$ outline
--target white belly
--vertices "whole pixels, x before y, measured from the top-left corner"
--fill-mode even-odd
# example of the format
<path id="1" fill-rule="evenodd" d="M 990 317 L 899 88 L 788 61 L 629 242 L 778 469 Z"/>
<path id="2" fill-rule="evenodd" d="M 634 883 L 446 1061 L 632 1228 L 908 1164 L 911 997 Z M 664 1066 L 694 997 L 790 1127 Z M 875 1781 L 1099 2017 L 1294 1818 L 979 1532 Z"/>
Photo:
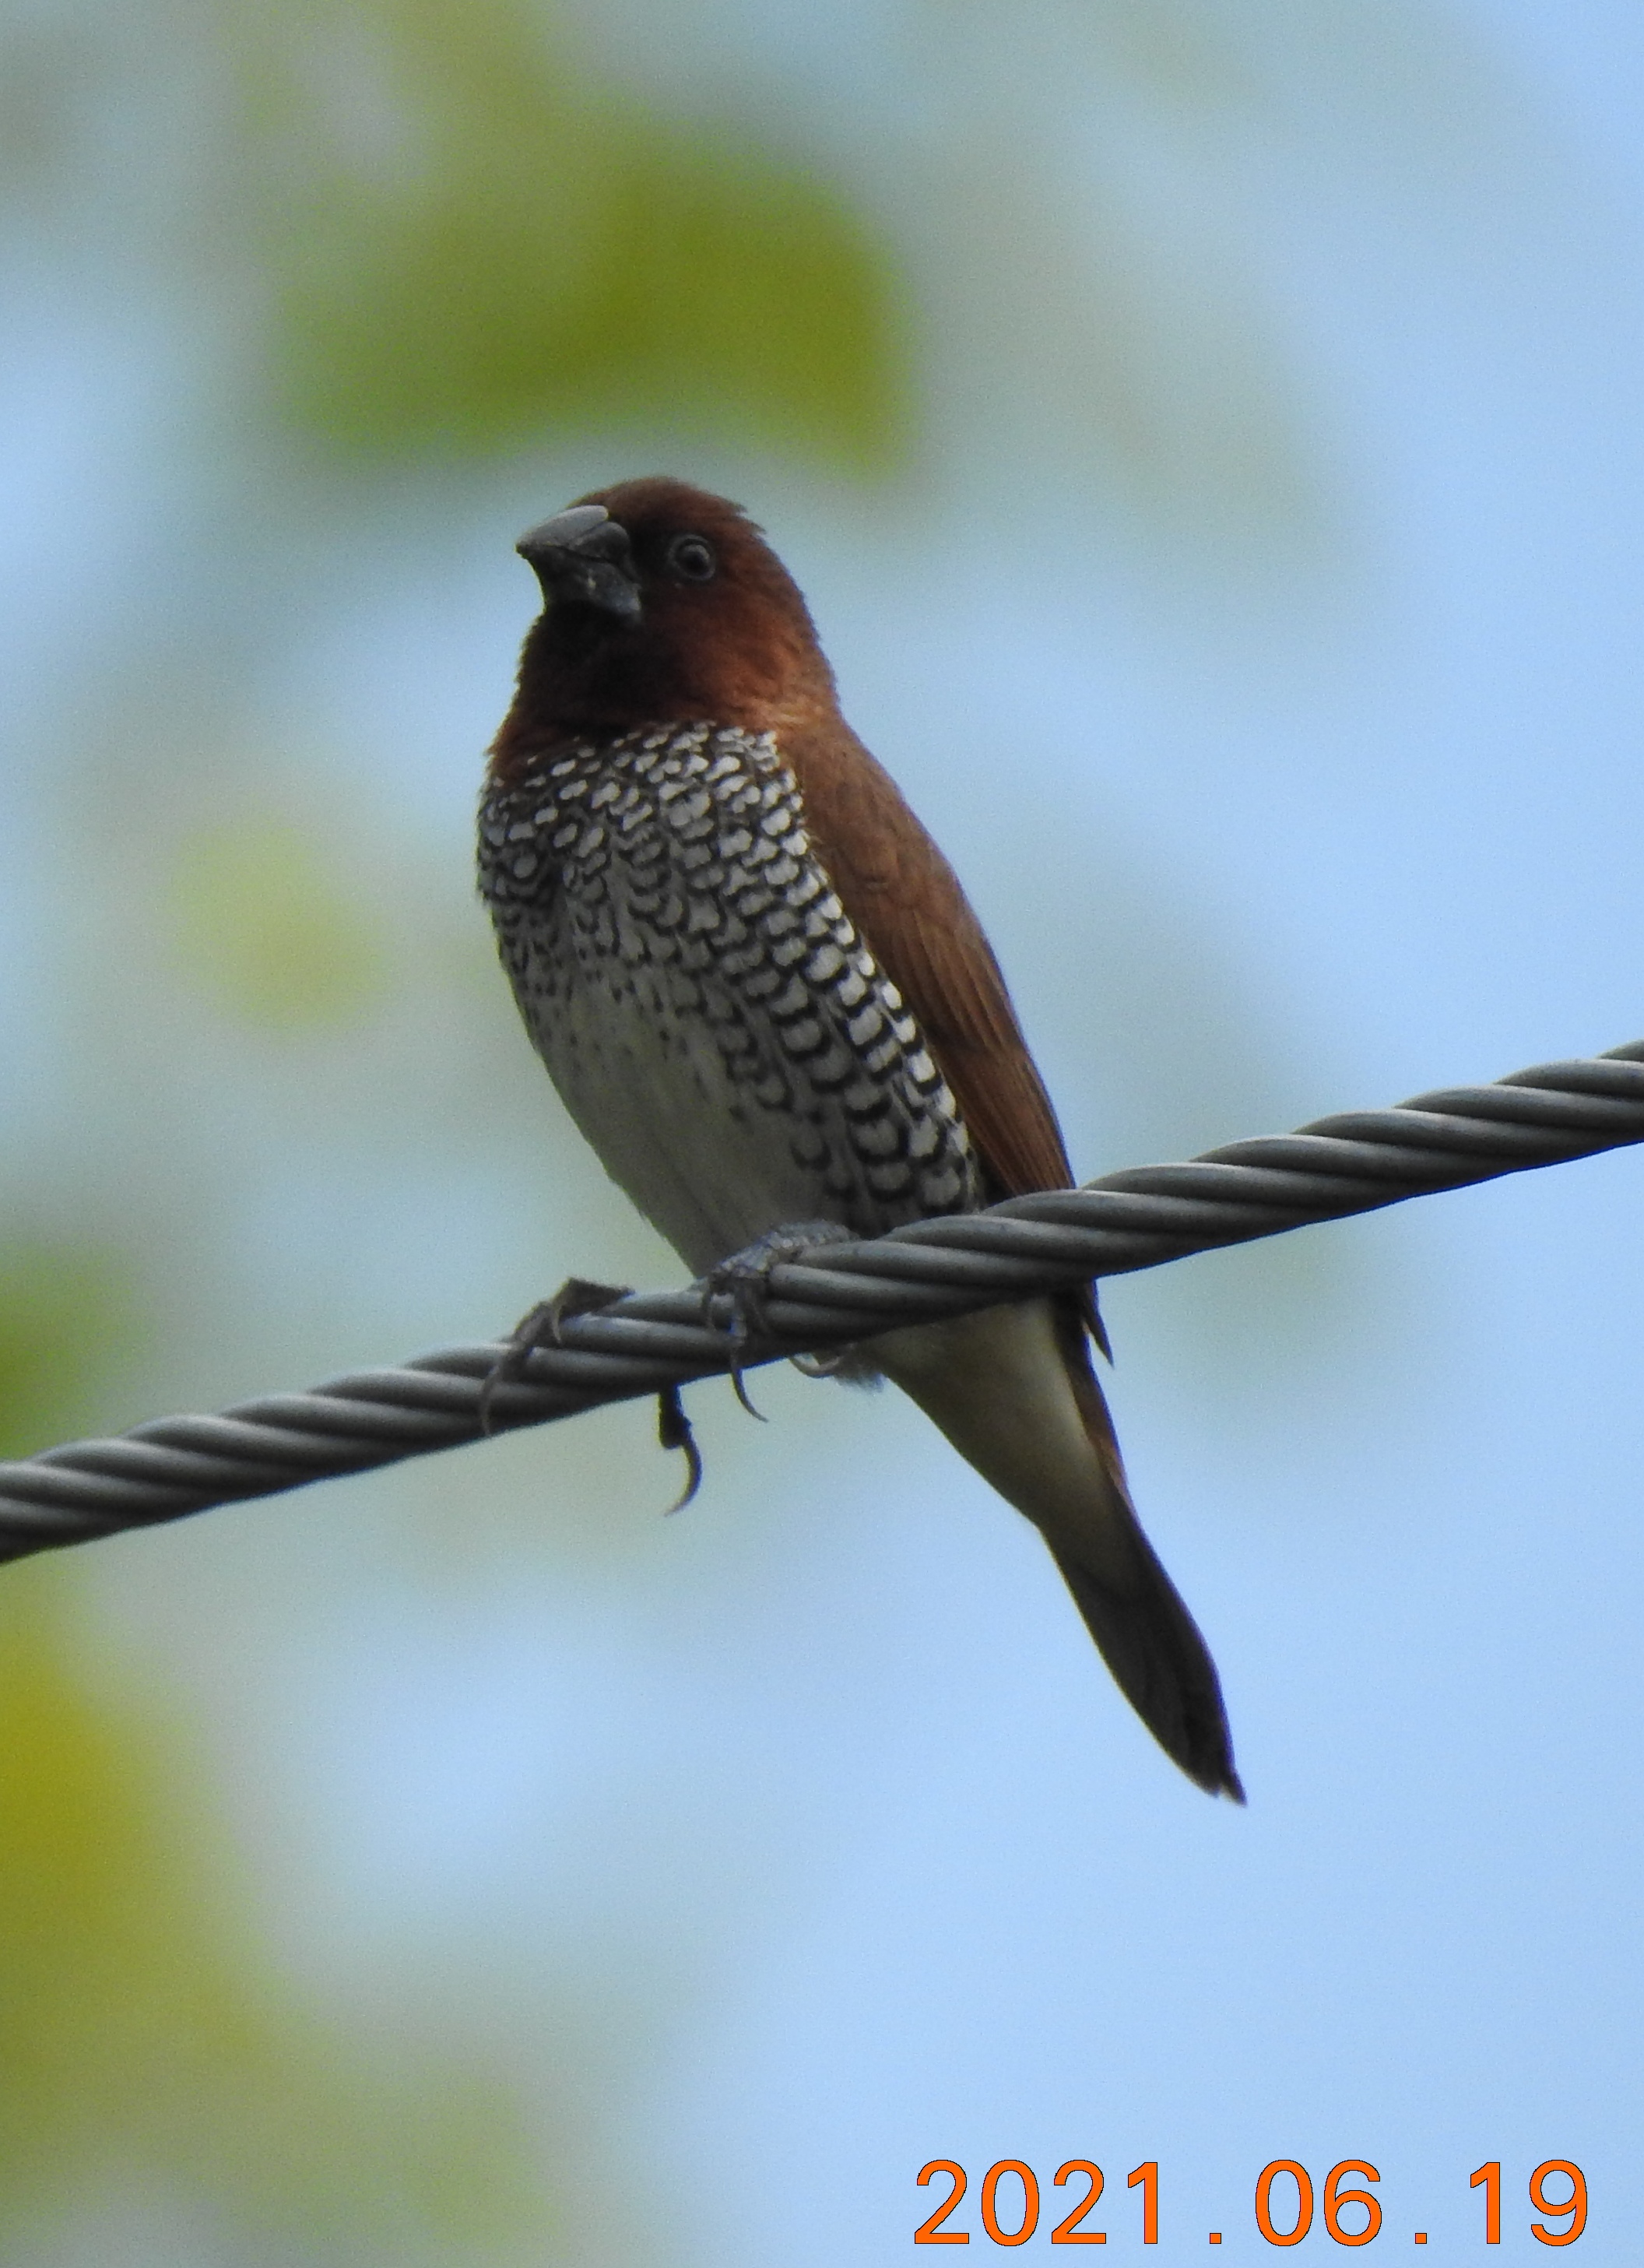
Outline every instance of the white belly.
<path id="1" fill-rule="evenodd" d="M 553 1015 L 535 1020 L 537 1042 L 563 1101 L 611 1176 L 697 1275 L 775 1226 L 793 1222 L 847 1217 L 840 1192 L 829 1189 L 823 1167 L 802 1165 L 793 1155 L 789 1130 L 730 1073 L 712 1027 L 704 1017 L 680 1014 L 665 1001 L 666 976 L 639 971 L 625 998 L 585 983 L 576 984 Z"/>

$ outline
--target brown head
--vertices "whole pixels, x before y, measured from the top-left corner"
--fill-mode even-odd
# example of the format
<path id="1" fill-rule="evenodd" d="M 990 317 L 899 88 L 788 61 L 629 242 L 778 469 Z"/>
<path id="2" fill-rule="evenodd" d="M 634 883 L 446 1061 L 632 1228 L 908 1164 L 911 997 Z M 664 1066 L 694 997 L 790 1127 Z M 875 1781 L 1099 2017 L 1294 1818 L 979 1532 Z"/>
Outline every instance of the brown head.
<path id="1" fill-rule="evenodd" d="M 516 700 L 494 747 L 494 771 L 506 773 L 512 759 L 561 736 L 628 730 L 642 724 L 707 721 L 755 731 L 803 730 L 837 715 L 833 681 L 802 594 L 757 527 L 738 505 L 678 480 L 657 475 L 597 490 L 523 537 L 517 548 L 539 578 L 545 609 L 525 641 Z"/>

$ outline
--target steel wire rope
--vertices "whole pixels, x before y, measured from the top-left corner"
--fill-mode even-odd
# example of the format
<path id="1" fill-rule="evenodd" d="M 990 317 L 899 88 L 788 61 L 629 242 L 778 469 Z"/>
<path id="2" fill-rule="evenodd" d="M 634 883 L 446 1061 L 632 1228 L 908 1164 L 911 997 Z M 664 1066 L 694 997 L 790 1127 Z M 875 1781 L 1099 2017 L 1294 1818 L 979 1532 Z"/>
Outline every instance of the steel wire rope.
<path id="1" fill-rule="evenodd" d="M 742 1352 L 743 1368 L 797 1352 L 818 1353 L 901 1324 L 950 1316 L 1027 1293 L 1163 1264 L 1179 1258 L 1644 1141 L 1644 1040 L 1596 1057 L 1535 1066 L 1489 1086 L 1437 1090 L 1389 1109 L 1334 1115 L 1285 1135 L 1241 1140 L 1185 1162 L 1126 1169 L 1075 1189 L 1015 1197 L 982 1212 L 925 1220 L 872 1241 L 821 1245 L 771 1270 L 763 1311 L 768 1325 Z M 480 1394 L 507 1343 L 460 1345 L 208 1414 L 154 1419 L 117 1436 L 72 1442 L 0 1466 L 0 1561 L 468 1444 L 481 1438 Z M 532 1351 L 519 1378 L 496 1386 L 491 1430 L 518 1430 L 726 1372 L 730 1359 L 723 1295 L 706 1304 L 701 1287 L 628 1295 L 610 1307 L 565 1321 L 561 1344 Z"/>

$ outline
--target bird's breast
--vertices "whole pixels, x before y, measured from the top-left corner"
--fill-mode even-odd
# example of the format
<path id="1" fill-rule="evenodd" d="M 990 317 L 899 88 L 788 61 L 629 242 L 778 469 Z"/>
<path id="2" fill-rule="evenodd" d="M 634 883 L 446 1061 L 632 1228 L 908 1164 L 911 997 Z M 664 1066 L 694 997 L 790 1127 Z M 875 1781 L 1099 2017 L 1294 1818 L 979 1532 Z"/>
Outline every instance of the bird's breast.
<path id="1" fill-rule="evenodd" d="M 806 834 L 800 791 L 770 737 L 694 723 L 561 747 L 488 794 L 481 812 L 481 880 L 525 1024 L 569 1109 L 612 1175 L 698 1273 L 782 1222 L 832 1218 L 861 1235 L 980 1202 L 979 1167 L 952 1096 L 904 1002 L 840 900 Z"/>

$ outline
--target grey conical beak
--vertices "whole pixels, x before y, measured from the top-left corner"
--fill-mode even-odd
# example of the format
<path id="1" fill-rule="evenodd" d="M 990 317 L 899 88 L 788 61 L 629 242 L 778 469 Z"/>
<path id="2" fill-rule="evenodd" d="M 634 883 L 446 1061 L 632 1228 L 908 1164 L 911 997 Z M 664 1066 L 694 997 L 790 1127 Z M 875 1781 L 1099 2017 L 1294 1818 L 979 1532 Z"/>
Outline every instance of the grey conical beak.
<path id="1" fill-rule="evenodd" d="M 537 573 L 546 604 L 566 603 L 585 605 L 628 624 L 638 621 L 642 612 L 639 582 L 627 530 L 599 504 L 570 507 L 544 522 L 520 538 L 516 549 Z"/>

